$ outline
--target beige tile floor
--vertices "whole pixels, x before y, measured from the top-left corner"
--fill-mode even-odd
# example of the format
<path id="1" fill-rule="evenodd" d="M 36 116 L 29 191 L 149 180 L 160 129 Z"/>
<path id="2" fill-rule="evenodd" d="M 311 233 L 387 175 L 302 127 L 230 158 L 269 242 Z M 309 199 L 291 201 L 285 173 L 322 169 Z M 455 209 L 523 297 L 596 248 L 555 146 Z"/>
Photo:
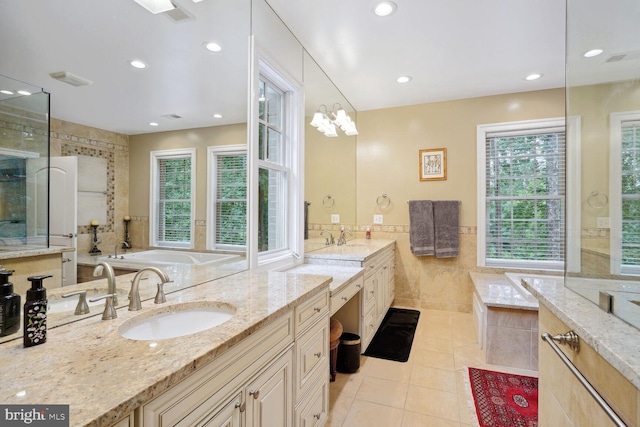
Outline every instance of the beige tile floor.
<path id="1" fill-rule="evenodd" d="M 475 334 L 471 314 L 422 309 L 409 360 L 405 363 L 396 362 L 362 356 L 360 370 L 354 374 L 337 374 L 336 381 L 330 384 L 330 414 L 327 426 L 336 427 L 465 427 L 478 426 L 469 402 L 464 379 L 464 368 L 469 366 L 537 376 L 536 372 L 515 369 L 485 364 Z"/>

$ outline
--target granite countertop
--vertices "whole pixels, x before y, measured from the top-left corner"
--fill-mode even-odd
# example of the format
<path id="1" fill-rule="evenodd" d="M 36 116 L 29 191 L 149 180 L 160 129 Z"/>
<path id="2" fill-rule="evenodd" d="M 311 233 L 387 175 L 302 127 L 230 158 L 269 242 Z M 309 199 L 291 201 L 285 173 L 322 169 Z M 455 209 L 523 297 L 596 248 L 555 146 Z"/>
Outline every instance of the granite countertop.
<path id="1" fill-rule="evenodd" d="M 519 287 L 518 284 L 512 284 L 508 277 L 503 274 L 495 274 L 471 272 L 469 273 L 477 293 L 484 305 L 490 307 L 510 308 L 537 311 L 539 306 L 537 299 L 527 291 Z"/>
<path id="2" fill-rule="evenodd" d="M 560 277 L 519 274 L 511 275 L 520 278 L 524 286 L 548 309 L 562 321 L 609 363 L 638 388 L 640 388 L 640 331 L 632 326 L 616 317 L 601 310 L 598 306 L 564 286 L 564 278 Z M 548 331 L 560 333 L 565 331 Z"/>
<path id="3" fill-rule="evenodd" d="M 22 246 L 17 249 L 12 249 L 12 247 L 2 247 L 0 250 L 0 260 L 5 259 L 22 258 L 36 256 L 59 254 L 66 252 L 71 252 L 76 249 L 72 247 L 61 246 L 41 247 L 34 247 Z"/>
<path id="4" fill-rule="evenodd" d="M 365 262 L 379 253 L 379 252 L 395 245 L 395 240 L 377 239 L 353 239 L 344 244 L 339 246 L 337 245 L 327 246 L 309 253 L 305 253 L 305 259 L 308 264 L 319 262 L 336 261 L 339 266 L 341 261 L 352 262 Z"/>
<path id="5" fill-rule="evenodd" d="M 362 276 L 365 268 L 359 267 L 340 266 L 317 264 L 303 264 L 296 267 L 286 270 L 286 272 L 298 274 L 309 274 L 325 276 L 331 276 L 333 279 L 330 285 L 330 291 L 331 295 L 336 294 L 355 280 Z"/>
<path id="6" fill-rule="evenodd" d="M 0 346 L 3 356 L 3 368 L 0 374 L 0 401 L 6 404 L 70 404 L 71 425 L 100 426 L 115 422 L 141 404 L 157 396 L 199 368 L 216 359 L 218 355 L 282 314 L 290 308 L 310 298 L 328 287 L 330 278 L 321 276 L 273 272 L 244 271 L 195 286 L 167 295 L 167 304 L 155 305 L 150 301 L 143 302 L 141 311 L 131 312 L 125 308 L 117 309 L 118 319 L 104 321 L 98 316 L 48 330 L 47 343 L 24 349 L 21 340 L 10 341 Z M 158 341 L 156 346 L 150 346 L 148 341 L 135 341 L 122 338 L 118 332 L 118 327 L 127 320 L 157 308 L 195 301 L 221 302 L 235 306 L 235 316 L 222 325 L 192 335 Z M 207 267 L 188 268 L 182 279 L 196 282 L 206 275 Z"/>

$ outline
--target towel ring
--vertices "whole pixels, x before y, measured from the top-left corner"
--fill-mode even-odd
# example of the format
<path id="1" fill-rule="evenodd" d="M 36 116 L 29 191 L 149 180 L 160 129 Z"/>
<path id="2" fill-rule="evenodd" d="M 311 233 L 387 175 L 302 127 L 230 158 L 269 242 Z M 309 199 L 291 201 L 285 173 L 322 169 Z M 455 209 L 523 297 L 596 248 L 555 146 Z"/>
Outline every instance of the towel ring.
<path id="1" fill-rule="evenodd" d="M 590 195 L 587 200 L 587 204 L 591 207 L 595 209 L 601 209 L 605 207 L 608 203 L 608 197 L 604 194 L 597 191 L 592 191 Z"/>
<path id="2" fill-rule="evenodd" d="M 387 193 L 384 193 L 376 199 L 376 203 L 378 207 L 384 209 L 390 206 L 391 202 L 391 201 Z"/>
<path id="3" fill-rule="evenodd" d="M 323 198 L 322 203 L 323 207 L 328 208 L 329 208 L 333 207 L 335 203 L 335 199 L 329 194 Z"/>

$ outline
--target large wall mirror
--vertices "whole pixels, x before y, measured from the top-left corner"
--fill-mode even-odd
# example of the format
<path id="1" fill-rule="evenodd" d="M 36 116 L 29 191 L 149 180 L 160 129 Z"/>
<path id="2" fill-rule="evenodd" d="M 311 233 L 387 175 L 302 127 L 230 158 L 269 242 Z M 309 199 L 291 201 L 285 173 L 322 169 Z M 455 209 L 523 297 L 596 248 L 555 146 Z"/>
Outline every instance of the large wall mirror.
<path id="1" fill-rule="evenodd" d="M 640 318 L 640 284 L 637 280 L 640 275 L 640 70 L 637 66 L 640 49 L 640 44 L 634 24 L 640 17 L 640 6 L 634 1 L 620 0 L 604 3 L 595 1 L 569 0 L 567 11 L 567 101 L 568 133 L 575 132 L 578 147 L 568 147 L 568 160 L 579 159 L 581 174 L 577 179 L 581 190 L 566 197 L 578 197 L 579 214 L 568 220 L 568 233 L 577 237 L 575 246 L 579 246 L 575 259 L 567 263 L 565 284 L 595 303 L 610 301 L 613 313 L 638 326 Z M 575 129 L 570 128 L 572 122 L 577 125 Z"/>

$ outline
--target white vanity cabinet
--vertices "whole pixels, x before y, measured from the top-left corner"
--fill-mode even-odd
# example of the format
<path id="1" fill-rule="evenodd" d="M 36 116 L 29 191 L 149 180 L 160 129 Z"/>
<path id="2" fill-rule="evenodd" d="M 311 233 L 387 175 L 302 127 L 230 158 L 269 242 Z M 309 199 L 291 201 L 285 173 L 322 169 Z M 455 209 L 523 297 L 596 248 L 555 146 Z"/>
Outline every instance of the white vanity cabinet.
<path id="1" fill-rule="evenodd" d="M 159 396 L 146 403 L 136 410 L 136 425 L 148 427 L 177 426 L 236 426 L 263 427 L 323 426 L 328 417 L 329 339 L 329 291 L 324 290 L 235 345 L 215 360 L 197 371 Z"/>
<path id="2" fill-rule="evenodd" d="M 366 349 L 382 321 L 395 296 L 395 288 L 394 271 L 395 267 L 394 246 L 385 249 L 364 263 L 365 270 L 364 289 L 362 299 L 362 317 L 360 334 L 361 335 L 362 352 Z"/>

